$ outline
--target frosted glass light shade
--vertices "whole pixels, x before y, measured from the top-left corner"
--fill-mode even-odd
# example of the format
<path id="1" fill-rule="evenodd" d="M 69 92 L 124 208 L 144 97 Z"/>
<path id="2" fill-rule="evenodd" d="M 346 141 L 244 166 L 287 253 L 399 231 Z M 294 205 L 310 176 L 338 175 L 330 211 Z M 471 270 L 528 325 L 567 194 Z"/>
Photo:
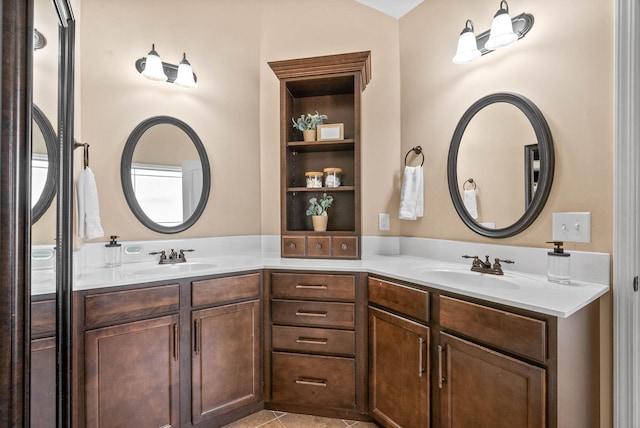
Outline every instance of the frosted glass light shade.
<path id="1" fill-rule="evenodd" d="M 189 88 L 193 88 L 197 85 L 194 79 L 194 74 L 189 62 L 186 59 L 186 54 L 183 53 L 183 59 L 180 63 L 178 67 L 176 80 L 173 83 L 179 86 Z"/>
<path id="2" fill-rule="evenodd" d="M 155 49 L 154 45 L 152 45 L 152 49 L 149 53 L 146 58 L 144 70 L 141 73 L 142 75 L 151 80 L 158 81 L 166 81 L 168 78 L 164 72 L 162 62 L 160 58 Z"/>
<path id="3" fill-rule="evenodd" d="M 513 24 L 508 12 L 508 6 L 505 8 L 501 8 L 496 14 L 492 22 L 489 39 L 487 41 L 485 45 L 485 49 L 494 50 L 506 46 L 518 40 L 518 35 L 513 32 Z M 501 2 L 504 3 L 506 6 L 506 2 Z"/>
<path id="4" fill-rule="evenodd" d="M 462 31 L 458 40 L 456 53 L 452 61 L 456 64 L 466 64 L 476 59 L 481 56 L 481 52 L 478 50 L 476 37 L 473 31 L 473 25 L 469 23 L 472 21 L 467 21 L 467 24 L 464 30 Z"/>

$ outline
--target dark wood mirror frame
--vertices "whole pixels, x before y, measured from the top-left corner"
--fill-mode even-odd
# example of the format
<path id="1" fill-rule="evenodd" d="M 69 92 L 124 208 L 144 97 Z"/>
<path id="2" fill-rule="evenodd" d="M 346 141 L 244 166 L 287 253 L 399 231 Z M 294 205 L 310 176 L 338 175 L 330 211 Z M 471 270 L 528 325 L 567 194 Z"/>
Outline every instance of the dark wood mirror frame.
<path id="1" fill-rule="evenodd" d="M 460 120 L 454 132 L 451 142 L 448 157 L 447 171 L 449 191 L 454 206 L 460 218 L 473 231 L 481 235 L 492 238 L 506 238 L 522 232 L 535 220 L 542 210 L 548 198 L 553 180 L 555 159 L 552 137 L 549 127 L 543 115 L 536 105 L 527 98 L 518 94 L 505 92 L 488 95 L 480 99 L 469 107 Z M 495 103 L 509 103 L 518 108 L 527 118 L 533 127 L 537 140 L 540 159 L 540 174 L 537 189 L 524 213 L 518 220 L 508 227 L 496 229 L 485 227 L 472 218 L 466 209 L 460 194 L 460 188 L 457 175 L 457 160 L 461 141 L 466 128 L 475 115 L 484 108 Z"/>
<path id="2" fill-rule="evenodd" d="M 191 227 L 199 218 L 202 214 L 209 198 L 211 181 L 210 166 L 205 148 L 197 134 L 188 124 L 176 118 L 169 116 L 156 116 L 142 121 L 131 133 L 125 145 L 121 161 L 121 182 L 126 201 L 136 218 L 148 228 L 156 232 L 169 234 L 181 232 Z M 131 180 L 131 170 L 133 155 L 137 144 L 144 133 L 150 128 L 160 124 L 174 125 L 184 131 L 194 144 L 202 164 L 203 178 L 203 185 L 201 197 L 192 215 L 180 225 L 168 227 L 157 224 L 147 216 L 137 201 Z"/>
<path id="3" fill-rule="evenodd" d="M 56 179 L 58 172 L 58 143 L 56 134 L 51 123 L 41 110 L 34 103 L 32 112 L 33 116 L 33 120 L 38 127 L 43 136 L 47 152 L 47 158 L 48 166 L 46 182 L 42 192 L 38 200 L 32 209 L 32 224 L 36 222 L 47 210 L 51 204 L 56 193 Z"/>

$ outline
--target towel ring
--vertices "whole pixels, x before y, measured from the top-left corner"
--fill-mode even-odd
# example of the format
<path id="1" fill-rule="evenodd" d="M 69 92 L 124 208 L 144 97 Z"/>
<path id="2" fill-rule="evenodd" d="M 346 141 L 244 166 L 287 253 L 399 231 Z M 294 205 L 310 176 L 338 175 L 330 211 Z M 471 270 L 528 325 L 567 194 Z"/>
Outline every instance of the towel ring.
<path id="1" fill-rule="evenodd" d="M 408 157 L 411 152 L 415 152 L 415 154 L 423 155 L 422 156 L 422 161 L 420 165 L 423 166 L 425 158 L 422 147 L 420 146 L 416 146 L 409 150 L 405 156 L 405 166 L 407 165 L 407 161 Z"/>
<path id="2" fill-rule="evenodd" d="M 84 168 L 86 169 L 89 165 L 89 144 L 85 143 L 75 143 L 74 145 L 74 149 L 78 148 L 83 147 L 83 160 Z"/>
<path id="3" fill-rule="evenodd" d="M 467 183 L 471 184 L 473 186 L 473 190 L 476 190 L 476 183 L 473 178 L 471 178 L 467 180 L 463 183 L 463 190 L 467 190 L 466 187 Z"/>

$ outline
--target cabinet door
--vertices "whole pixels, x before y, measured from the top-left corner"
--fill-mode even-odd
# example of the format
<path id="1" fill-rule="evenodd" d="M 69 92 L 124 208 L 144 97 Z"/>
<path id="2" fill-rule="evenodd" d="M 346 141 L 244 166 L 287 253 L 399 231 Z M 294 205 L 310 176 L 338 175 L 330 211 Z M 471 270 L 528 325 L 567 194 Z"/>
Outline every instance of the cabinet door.
<path id="1" fill-rule="evenodd" d="M 430 386 L 429 363 L 429 328 L 425 326 L 374 308 L 369 307 L 369 367 L 370 373 L 369 400 L 371 415 L 385 427 L 421 428 L 429 426 L 429 390 Z"/>
<path id="2" fill-rule="evenodd" d="M 179 380 L 178 315 L 174 315 L 93 330 L 85 332 L 85 373 L 86 419 L 87 427 L 151 427 L 179 427 Z"/>
<path id="3" fill-rule="evenodd" d="M 212 418 L 248 404 L 261 401 L 260 357 L 261 341 L 260 305 L 258 300 L 248 302 L 194 311 L 192 315 L 192 416 L 194 424 Z"/>
<path id="4" fill-rule="evenodd" d="M 55 426 L 56 414 L 56 341 L 55 337 L 33 340 L 31 341 L 31 372 L 30 376 L 31 388 L 30 392 L 31 394 L 30 402 L 31 408 L 30 424 L 31 428 L 46 428 Z"/>
<path id="5" fill-rule="evenodd" d="M 441 419 L 443 427 L 467 428 L 472 426 L 476 428 L 537 428 L 545 426 L 546 398 L 545 380 L 546 370 L 471 343 L 441 332 L 439 350 L 439 385 L 441 389 Z"/>

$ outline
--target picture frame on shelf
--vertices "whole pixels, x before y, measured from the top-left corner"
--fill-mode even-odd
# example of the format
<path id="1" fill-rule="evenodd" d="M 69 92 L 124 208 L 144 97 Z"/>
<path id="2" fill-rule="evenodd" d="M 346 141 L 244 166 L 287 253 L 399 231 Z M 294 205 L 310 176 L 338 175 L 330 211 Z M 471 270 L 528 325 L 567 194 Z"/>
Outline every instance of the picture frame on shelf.
<path id="1" fill-rule="evenodd" d="M 336 140 L 344 140 L 344 123 L 334 123 L 332 124 L 323 124 L 317 126 L 317 135 L 316 137 L 317 141 Z"/>

